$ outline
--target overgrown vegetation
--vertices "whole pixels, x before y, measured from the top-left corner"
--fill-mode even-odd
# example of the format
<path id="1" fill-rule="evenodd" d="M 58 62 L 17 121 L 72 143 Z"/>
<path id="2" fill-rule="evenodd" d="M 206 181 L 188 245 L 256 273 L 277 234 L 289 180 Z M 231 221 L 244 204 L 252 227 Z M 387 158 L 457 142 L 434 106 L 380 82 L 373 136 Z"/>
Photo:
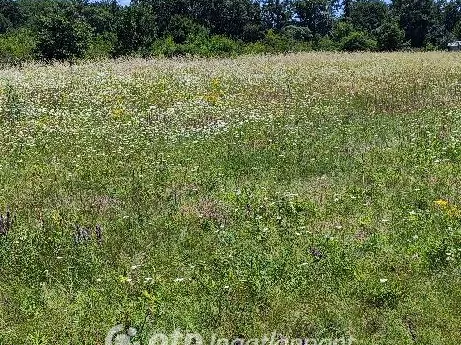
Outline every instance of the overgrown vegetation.
<path id="1" fill-rule="evenodd" d="M 124 56 L 230 56 L 246 54 L 319 50 L 342 50 L 346 51 L 371 50 L 390 51 L 402 49 L 445 49 L 449 41 L 461 38 L 461 0 L 395 0 L 388 2 L 380 0 L 237 0 L 230 1 L 218 0 L 153 0 L 135 0 L 128 6 L 122 6 L 115 1 L 59 0 L 0 0 L 0 62 L 17 64 L 31 59 L 44 60 L 69 60 L 101 58 L 114 58 Z"/>
<path id="2" fill-rule="evenodd" d="M 169 332 L 177 328 L 207 335 L 253 338 L 276 331 L 281 336 L 319 338 L 353 336 L 358 344 L 458 344 L 460 339 L 461 227 L 461 123 L 460 100 L 461 61 L 455 53 L 318 53 L 212 60 L 156 60 L 134 59 L 112 63 L 29 65 L 0 71 L 0 344 L 103 344 L 106 332 L 119 322 L 136 328 L 143 345 L 154 330 Z"/>

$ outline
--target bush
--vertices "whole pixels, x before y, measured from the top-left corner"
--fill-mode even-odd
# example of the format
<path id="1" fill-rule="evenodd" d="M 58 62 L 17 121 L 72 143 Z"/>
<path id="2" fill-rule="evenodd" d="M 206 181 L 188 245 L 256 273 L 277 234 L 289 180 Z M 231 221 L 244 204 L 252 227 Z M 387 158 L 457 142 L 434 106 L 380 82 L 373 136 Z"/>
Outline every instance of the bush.
<path id="1" fill-rule="evenodd" d="M 242 37 L 245 42 L 256 42 L 263 39 L 264 37 L 264 31 L 261 26 L 262 25 L 256 24 L 248 24 L 243 27 L 243 32 Z"/>
<path id="2" fill-rule="evenodd" d="M 424 51 L 437 51 L 438 47 L 437 49 L 437 46 L 436 46 L 429 42 L 429 43 L 426 44 L 423 50 Z"/>
<path id="3" fill-rule="evenodd" d="M 208 41 L 208 56 L 229 56 L 237 54 L 240 50 L 239 44 L 235 41 L 227 37 L 218 35 L 213 35 Z"/>
<path id="4" fill-rule="evenodd" d="M 399 28 L 398 23 L 386 22 L 376 30 L 377 44 L 379 50 L 384 51 L 393 51 L 397 50 L 401 48 L 403 44 L 405 34 L 403 30 Z"/>
<path id="5" fill-rule="evenodd" d="M 183 51 L 188 55 L 199 56 L 212 56 L 210 49 L 211 49 L 211 37 L 204 33 L 199 33 L 195 35 L 190 35 L 186 42 L 182 46 Z"/>
<path id="6" fill-rule="evenodd" d="M 117 38 L 116 34 L 107 32 L 106 33 L 95 35 L 91 40 L 85 53 L 85 58 L 90 59 L 94 59 L 109 58 L 113 55 L 115 47 L 117 43 Z"/>
<path id="7" fill-rule="evenodd" d="M 151 49 L 152 56 L 171 57 L 172 57 L 178 54 L 178 46 L 174 41 L 174 40 L 172 36 L 168 36 L 164 38 L 156 41 L 155 41 Z"/>
<path id="8" fill-rule="evenodd" d="M 354 31 L 347 36 L 342 39 L 340 43 L 340 48 L 341 50 L 350 52 L 355 51 L 364 51 L 375 50 L 377 46 L 376 41 L 372 39 L 365 33 L 357 31 Z"/>
<path id="9" fill-rule="evenodd" d="M 298 40 L 293 39 L 282 34 L 277 34 L 274 30 L 269 30 L 266 35 L 262 42 L 266 47 L 266 52 L 271 53 L 275 53 L 284 52 L 282 53 L 293 52 L 308 51 L 312 50 L 312 46 L 310 42 L 296 41 Z"/>
<path id="10" fill-rule="evenodd" d="M 336 22 L 331 33 L 331 36 L 334 41 L 339 42 L 344 38 L 348 36 L 354 32 L 354 28 L 350 22 L 345 20 L 341 20 L 341 21 Z"/>
<path id="11" fill-rule="evenodd" d="M 265 54 L 263 53 L 293 52 L 308 51 L 312 50 L 312 46 L 311 42 L 306 42 L 298 41 L 289 37 L 286 33 L 286 31 L 282 30 L 282 34 L 278 34 L 273 30 L 268 30 L 263 40 L 252 43 L 244 44 L 240 50 L 240 53 L 247 54 Z"/>
<path id="12" fill-rule="evenodd" d="M 215 35 L 217 36 L 204 36 L 190 37 L 187 41 L 182 44 L 175 43 L 173 37 L 169 36 L 163 39 L 155 41 L 151 49 L 151 54 L 155 56 L 171 57 L 185 55 L 210 57 L 225 56 L 230 56 L 240 52 L 240 45 L 232 39 L 222 36 Z"/>
<path id="13" fill-rule="evenodd" d="M 262 54 L 267 53 L 269 52 L 269 48 L 264 44 L 263 43 L 258 41 L 258 42 L 251 43 L 247 44 L 244 45 L 242 50 L 243 54 Z"/>
<path id="14" fill-rule="evenodd" d="M 327 36 L 323 36 L 325 37 L 320 37 L 317 39 L 316 40 L 314 47 L 315 50 L 322 51 L 334 51 L 338 49 L 337 44 L 337 43 L 332 40 Z"/>
<path id="15" fill-rule="evenodd" d="M 284 52 L 289 51 L 291 47 L 293 42 L 291 40 L 276 33 L 274 30 L 270 29 L 271 30 L 268 30 L 263 40 L 263 44 L 267 46 L 270 51 L 275 52 Z"/>
<path id="16" fill-rule="evenodd" d="M 0 36 L 0 61 L 3 63 L 12 64 L 16 65 L 34 58 L 34 52 L 36 47 L 36 43 L 35 39 L 31 33 L 27 30 L 24 29 L 6 34 Z"/>
<path id="17" fill-rule="evenodd" d="M 446 49 L 448 43 L 454 39 L 453 35 L 442 25 L 433 25 L 429 30 L 424 40 L 425 48 L 429 48 L 433 50 L 442 49 Z"/>
<path id="18" fill-rule="evenodd" d="M 89 45 L 91 37 L 91 27 L 81 18 L 72 11 L 71 9 L 60 11 L 57 10 L 52 14 L 40 18 L 39 29 L 37 36 L 38 41 L 37 46 L 39 54 L 46 60 L 71 60 L 83 57 Z"/>
<path id="19" fill-rule="evenodd" d="M 185 44 L 181 45 L 181 49 L 182 53 L 188 55 L 208 57 L 229 56 L 236 54 L 239 50 L 239 44 L 231 39 L 223 36 L 216 35 L 212 36 L 202 36 L 194 37 L 188 40 Z"/>
<path id="20" fill-rule="evenodd" d="M 192 40 L 199 37 L 205 37 L 209 35 L 209 32 L 207 28 L 195 22 L 189 18 L 179 15 L 174 15 L 170 20 L 167 30 L 167 35 L 172 37 L 174 42 L 178 44 L 182 44 Z"/>

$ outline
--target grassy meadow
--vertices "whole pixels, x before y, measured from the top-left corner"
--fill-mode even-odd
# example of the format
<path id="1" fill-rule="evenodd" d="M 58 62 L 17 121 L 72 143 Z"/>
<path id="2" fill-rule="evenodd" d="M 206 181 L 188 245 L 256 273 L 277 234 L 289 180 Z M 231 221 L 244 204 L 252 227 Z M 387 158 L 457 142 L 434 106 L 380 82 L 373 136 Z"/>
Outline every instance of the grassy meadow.
<path id="1" fill-rule="evenodd" d="M 108 329 L 120 323 L 138 328 L 137 340 L 144 344 L 155 329 L 170 332 L 177 328 L 206 335 L 252 338 L 275 331 L 282 337 L 334 338 L 352 335 L 356 344 L 460 344 L 461 328 L 461 54 L 439 52 L 422 53 L 316 53 L 203 60 L 136 60 L 48 66 L 33 65 L 0 70 L 0 215 L 0 345 L 33 344 L 103 344 Z"/>

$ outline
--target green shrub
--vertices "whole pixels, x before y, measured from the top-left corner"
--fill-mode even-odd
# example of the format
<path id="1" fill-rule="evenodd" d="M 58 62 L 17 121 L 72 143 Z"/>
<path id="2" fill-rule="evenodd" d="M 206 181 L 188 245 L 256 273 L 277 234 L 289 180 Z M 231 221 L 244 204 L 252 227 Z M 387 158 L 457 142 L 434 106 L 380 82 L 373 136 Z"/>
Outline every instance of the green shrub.
<path id="1" fill-rule="evenodd" d="M 264 38 L 264 32 L 261 25 L 259 24 L 248 24 L 244 26 L 243 31 L 242 37 L 245 42 L 256 42 Z"/>
<path id="2" fill-rule="evenodd" d="M 320 51 L 334 51 L 338 49 L 337 44 L 337 43 L 327 36 L 323 36 L 325 37 L 320 37 L 316 42 L 314 46 L 314 49 Z"/>
<path id="3" fill-rule="evenodd" d="M 293 46 L 293 40 L 278 34 L 274 30 L 270 29 L 271 30 L 268 30 L 263 40 L 263 44 L 265 44 L 270 52 L 286 52 L 291 51 L 291 50 Z"/>
<path id="4" fill-rule="evenodd" d="M 178 51 L 178 46 L 174 41 L 173 37 L 172 36 L 168 36 L 164 38 L 156 41 L 155 41 L 151 49 L 152 56 L 171 57 L 177 55 Z"/>
<path id="5" fill-rule="evenodd" d="M 208 43 L 208 51 L 209 55 L 214 56 L 229 56 L 237 54 L 240 50 L 239 44 L 235 41 L 227 37 L 218 35 L 214 35 L 209 38 Z"/>
<path id="6" fill-rule="evenodd" d="M 36 42 L 33 36 L 29 31 L 24 29 L 6 34 L 0 36 L 0 60 L 2 63 L 15 64 L 19 64 L 26 61 L 34 59 L 34 51 L 36 46 Z"/>
<path id="7" fill-rule="evenodd" d="M 436 46 L 432 43 L 430 42 L 426 44 L 424 48 L 424 51 L 435 51 L 437 50 L 437 46 Z"/>
<path id="8" fill-rule="evenodd" d="M 339 42 L 344 38 L 348 36 L 354 32 L 354 29 L 352 25 L 349 21 L 341 20 L 343 21 L 340 21 L 336 22 L 331 33 L 331 36 L 334 41 Z"/>
<path id="9" fill-rule="evenodd" d="M 243 54 L 252 54 L 250 55 L 257 54 L 262 54 L 267 53 L 269 52 L 269 48 L 264 44 L 263 43 L 258 41 L 258 42 L 251 43 L 247 44 L 244 45 L 242 51 Z"/>
<path id="10" fill-rule="evenodd" d="M 351 33 L 340 41 L 340 49 L 344 51 L 350 51 L 348 52 L 357 51 L 364 51 L 375 50 L 377 45 L 376 41 L 370 38 L 366 33 L 356 31 Z"/>
<path id="11" fill-rule="evenodd" d="M 308 51 L 312 50 L 312 46 L 311 42 L 301 41 L 296 40 L 290 37 L 292 33 L 287 33 L 292 29 L 287 29 L 288 31 L 281 30 L 283 31 L 280 35 L 273 30 L 268 30 L 263 40 L 252 43 L 246 44 L 239 51 L 244 54 L 257 54 L 287 52 L 293 52 Z"/>
<path id="12" fill-rule="evenodd" d="M 117 36 L 113 33 L 106 32 L 106 33 L 95 35 L 91 40 L 85 53 L 85 58 L 90 59 L 110 58 L 112 55 L 117 42 Z"/>
<path id="13" fill-rule="evenodd" d="M 197 37 L 204 37 L 208 36 L 209 32 L 207 28 L 195 22 L 189 18 L 180 15 L 176 15 L 171 18 L 167 31 L 167 35 L 171 36 L 174 42 L 178 44 L 182 44 L 195 39 Z"/>
<path id="14" fill-rule="evenodd" d="M 379 50 L 384 51 L 392 51 L 397 50 L 401 48 L 403 44 L 405 34 L 403 30 L 399 28 L 398 23 L 386 22 L 376 30 L 377 44 Z"/>
<path id="15" fill-rule="evenodd" d="M 92 29 L 86 21 L 77 15 L 70 9 L 66 9 L 62 11 L 57 11 L 51 15 L 41 17 L 39 23 L 39 30 L 37 34 L 37 48 L 40 55 L 46 60 L 71 60 L 84 57 L 86 51 L 89 45 L 91 37 Z"/>
<path id="16" fill-rule="evenodd" d="M 208 57 L 231 56 L 240 52 L 240 46 L 238 42 L 226 37 L 217 35 L 211 36 L 197 35 L 199 36 L 190 36 L 184 43 L 180 44 L 175 43 L 174 38 L 171 36 L 158 40 L 154 43 L 151 49 L 151 55 L 156 56 L 171 57 L 184 55 Z"/>

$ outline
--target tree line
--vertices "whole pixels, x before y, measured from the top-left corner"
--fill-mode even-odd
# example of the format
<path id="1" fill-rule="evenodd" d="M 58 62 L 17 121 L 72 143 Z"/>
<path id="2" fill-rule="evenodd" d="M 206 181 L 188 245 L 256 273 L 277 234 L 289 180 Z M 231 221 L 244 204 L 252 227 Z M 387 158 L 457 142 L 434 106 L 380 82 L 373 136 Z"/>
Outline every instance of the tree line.
<path id="1" fill-rule="evenodd" d="M 15 64 L 34 59 L 47 61 L 104 58 L 114 58 L 124 56 L 169 56 L 183 55 L 216 56 L 258 53 L 315 50 L 341 50 L 346 51 L 369 50 L 391 51 L 402 49 L 444 49 L 449 41 L 461 39 L 461 0 L 393 0 L 389 3 L 381 0 L 142 0 L 133 0 L 129 6 L 121 6 L 114 0 L 89 1 L 85 0 L 0 0 L 0 62 Z"/>

